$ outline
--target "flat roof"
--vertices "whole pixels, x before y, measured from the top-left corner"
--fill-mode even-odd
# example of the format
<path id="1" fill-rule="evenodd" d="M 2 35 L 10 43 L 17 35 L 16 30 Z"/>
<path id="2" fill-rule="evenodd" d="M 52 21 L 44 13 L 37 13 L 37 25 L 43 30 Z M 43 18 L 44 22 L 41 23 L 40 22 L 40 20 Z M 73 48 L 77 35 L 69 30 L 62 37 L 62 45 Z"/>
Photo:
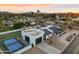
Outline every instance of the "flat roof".
<path id="1" fill-rule="evenodd" d="M 54 33 L 58 33 L 56 32 L 62 31 L 62 29 L 55 27 L 51 27 L 48 29 L 52 30 Z"/>
<path id="2" fill-rule="evenodd" d="M 51 32 L 47 29 L 41 29 L 41 30 L 45 31 L 45 35 L 48 35 L 53 33 Z"/>
<path id="3" fill-rule="evenodd" d="M 36 29 L 32 29 L 34 28 L 30 29 L 27 29 L 23 31 L 30 33 L 28 34 L 30 34 L 34 36 L 40 34 L 40 32 Z"/>
<path id="4" fill-rule="evenodd" d="M 25 30 L 23 31 L 27 32 L 32 35 L 35 36 L 41 33 L 39 33 L 39 32 L 34 29 L 27 29 L 29 30 Z"/>
<path id="5" fill-rule="evenodd" d="M 36 38 L 43 35 L 44 33 L 45 32 L 39 29 L 33 28 L 27 29 L 27 28 L 23 30 L 23 34 L 28 36 L 31 37 L 35 37 Z"/>

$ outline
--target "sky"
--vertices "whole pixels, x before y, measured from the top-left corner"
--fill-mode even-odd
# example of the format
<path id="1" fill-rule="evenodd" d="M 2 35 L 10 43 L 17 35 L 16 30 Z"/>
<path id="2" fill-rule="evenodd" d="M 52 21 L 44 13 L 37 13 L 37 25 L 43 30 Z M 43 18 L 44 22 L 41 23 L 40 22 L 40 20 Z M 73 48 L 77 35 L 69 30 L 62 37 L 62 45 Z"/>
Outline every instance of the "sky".
<path id="1" fill-rule="evenodd" d="M 40 12 L 52 13 L 65 12 L 72 12 L 79 13 L 79 4 L 0 4 L 0 11 L 5 11 L 18 13 L 23 12 L 37 12 L 35 11 L 40 10 Z"/>

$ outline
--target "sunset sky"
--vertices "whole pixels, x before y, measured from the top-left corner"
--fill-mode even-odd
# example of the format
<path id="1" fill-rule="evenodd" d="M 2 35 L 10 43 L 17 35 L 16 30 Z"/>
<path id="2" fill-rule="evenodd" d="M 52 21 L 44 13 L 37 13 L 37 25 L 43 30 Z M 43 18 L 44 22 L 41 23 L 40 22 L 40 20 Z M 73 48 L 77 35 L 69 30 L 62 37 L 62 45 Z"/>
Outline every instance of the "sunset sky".
<path id="1" fill-rule="evenodd" d="M 51 13 L 56 12 L 54 13 L 61 12 L 78 12 L 79 14 L 79 4 L 0 4 L 0 11 L 4 11 L 15 12 L 19 13 L 20 12 L 32 12 L 30 11 L 36 12 L 36 10 L 40 10 L 42 12 L 46 12 Z"/>

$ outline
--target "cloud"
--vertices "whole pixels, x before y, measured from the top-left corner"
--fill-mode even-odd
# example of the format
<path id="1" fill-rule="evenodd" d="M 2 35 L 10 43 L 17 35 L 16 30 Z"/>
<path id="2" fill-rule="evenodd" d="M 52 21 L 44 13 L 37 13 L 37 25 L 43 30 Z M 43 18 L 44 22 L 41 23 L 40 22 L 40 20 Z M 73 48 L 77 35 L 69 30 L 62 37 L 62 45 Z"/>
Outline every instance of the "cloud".
<path id="1" fill-rule="evenodd" d="M 40 11 L 45 12 L 66 12 L 71 11 L 76 12 L 76 9 L 78 13 L 79 11 L 78 12 L 79 8 L 79 4 L 0 4 L 0 11 L 4 11 L 17 12 L 25 12 L 34 11 L 34 12 L 39 9 Z"/>

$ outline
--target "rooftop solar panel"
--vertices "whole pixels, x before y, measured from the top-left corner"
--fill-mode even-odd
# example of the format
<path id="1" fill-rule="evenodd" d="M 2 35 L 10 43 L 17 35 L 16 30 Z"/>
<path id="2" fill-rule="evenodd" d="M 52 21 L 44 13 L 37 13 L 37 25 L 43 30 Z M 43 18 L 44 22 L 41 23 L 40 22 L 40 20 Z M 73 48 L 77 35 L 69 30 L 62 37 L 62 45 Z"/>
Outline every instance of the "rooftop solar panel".
<path id="1" fill-rule="evenodd" d="M 44 31 L 45 31 L 45 35 L 53 34 L 48 30 L 46 29 L 41 29 Z"/>
<path id="2" fill-rule="evenodd" d="M 55 33 L 57 33 L 61 31 L 61 29 L 56 27 L 51 27 L 48 29 L 50 29 Z"/>

